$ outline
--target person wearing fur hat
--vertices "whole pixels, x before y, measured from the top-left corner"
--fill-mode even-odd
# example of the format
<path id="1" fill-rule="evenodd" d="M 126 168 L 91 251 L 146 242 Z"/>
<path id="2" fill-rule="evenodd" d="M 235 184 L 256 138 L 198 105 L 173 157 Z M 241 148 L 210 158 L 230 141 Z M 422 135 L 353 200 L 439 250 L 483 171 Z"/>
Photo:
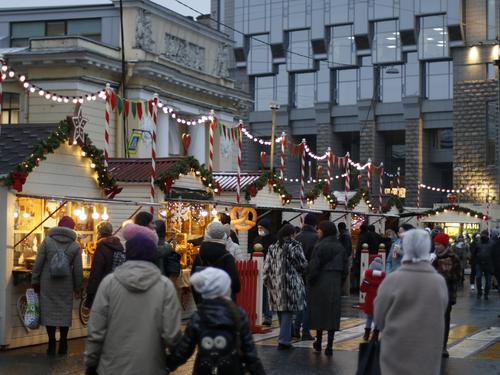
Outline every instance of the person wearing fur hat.
<path id="1" fill-rule="evenodd" d="M 188 361 L 197 348 L 197 350 L 193 371 L 195 375 L 209 375 L 213 374 L 226 375 L 235 375 L 249 373 L 253 375 L 264 375 L 265 371 L 259 359 L 250 329 L 246 313 L 231 300 L 231 279 L 225 271 L 212 267 L 208 267 L 203 270 L 192 275 L 190 281 L 194 289 L 202 296 L 203 300 L 189 322 L 182 339 L 169 356 L 167 362 L 167 366 L 171 372 Z"/>
<path id="2" fill-rule="evenodd" d="M 154 263 L 157 258 L 157 244 L 146 235 L 139 233 L 126 241 L 126 262 L 104 278 L 99 287 L 91 310 L 84 359 L 87 375 L 106 374 L 135 374 L 164 375 L 167 363 L 166 348 L 172 350 L 181 337 L 181 310 L 175 287 L 169 279 L 162 275 L 159 269 Z"/>
<path id="3" fill-rule="evenodd" d="M 223 224 L 217 221 L 212 221 L 206 228 L 204 240 L 200 246 L 200 250 L 193 263 L 192 270 L 193 274 L 207 267 L 214 267 L 225 271 L 231 279 L 231 298 L 236 302 L 236 296 L 239 292 L 241 287 L 239 274 L 236 268 L 235 259 L 226 249 L 227 240 L 229 236 Z M 201 303 L 202 297 L 193 289 L 193 296 L 197 304 Z"/>
<path id="4" fill-rule="evenodd" d="M 82 262 L 80 245 L 76 240 L 78 234 L 74 231 L 75 223 L 71 217 L 63 216 L 60 220 L 58 226 L 50 229 L 38 250 L 32 274 L 31 282 L 36 292 L 40 294 L 40 324 L 46 327 L 48 338 L 48 344 L 47 355 L 54 355 L 56 351 L 56 330 L 59 326 L 60 336 L 58 354 L 67 354 L 68 347 L 67 336 L 72 322 L 73 300 L 74 295 L 79 299 L 83 278 Z M 56 262 L 61 250 L 68 261 L 67 276 L 61 277 L 53 274 L 52 262 Z"/>
<path id="5" fill-rule="evenodd" d="M 443 276 L 446 281 L 448 292 L 449 300 L 446 312 L 444 317 L 445 321 L 443 350 L 442 354 L 444 358 L 448 358 L 449 354 L 447 350 L 447 345 L 450 327 L 452 306 L 456 304 L 457 292 L 457 287 L 461 278 L 461 268 L 460 261 L 456 254 L 451 249 L 449 243 L 449 237 L 446 233 L 442 232 L 435 235 L 434 240 L 435 257 L 433 261 L 433 265 L 439 273 Z"/>
<path id="6" fill-rule="evenodd" d="M 373 321 L 374 307 L 374 302 L 380 285 L 385 278 L 386 274 L 383 270 L 383 263 L 381 257 L 376 257 L 371 263 L 368 270 L 364 271 L 364 276 L 360 288 L 360 292 L 366 293 L 363 309 L 367 317 L 365 328 L 365 333 L 363 337 L 365 341 L 369 341 Z"/>

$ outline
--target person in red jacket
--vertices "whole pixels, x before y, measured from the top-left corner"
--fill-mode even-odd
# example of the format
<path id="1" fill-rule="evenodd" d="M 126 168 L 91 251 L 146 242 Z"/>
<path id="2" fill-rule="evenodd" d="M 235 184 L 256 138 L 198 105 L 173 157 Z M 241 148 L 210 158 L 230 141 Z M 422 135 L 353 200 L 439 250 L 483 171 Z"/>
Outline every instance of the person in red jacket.
<path id="1" fill-rule="evenodd" d="M 366 293 L 365 300 L 363 307 L 363 311 L 367 314 L 367 319 L 365 327 L 365 333 L 363 337 L 364 341 L 368 341 L 370 336 L 372 323 L 373 323 L 374 307 L 374 301 L 377 295 L 378 288 L 386 276 L 386 273 L 382 271 L 383 267 L 382 259 L 380 257 L 376 257 L 370 265 L 368 270 L 365 271 L 362 283 L 360 288 L 361 292 Z"/>

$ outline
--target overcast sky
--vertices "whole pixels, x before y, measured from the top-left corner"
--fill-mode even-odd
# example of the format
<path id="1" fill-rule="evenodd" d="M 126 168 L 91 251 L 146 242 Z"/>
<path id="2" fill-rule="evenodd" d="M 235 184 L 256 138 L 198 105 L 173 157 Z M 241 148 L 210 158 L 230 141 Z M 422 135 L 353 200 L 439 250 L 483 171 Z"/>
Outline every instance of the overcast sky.
<path id="1" fill-rule="evenodd" d="M 111 0 L 0 0 L 0 8 L 36 7 L 43 6 L 61 6 L 85 4 L 105 4 L 111 2 Z M 183 15 L 198 16 L 199 14 L 189 9 L 173 0 L 152 0 L 155 2 Z M 205 14 L 210 12 L 210 0 L 180 0 L 180 1 Z"/>

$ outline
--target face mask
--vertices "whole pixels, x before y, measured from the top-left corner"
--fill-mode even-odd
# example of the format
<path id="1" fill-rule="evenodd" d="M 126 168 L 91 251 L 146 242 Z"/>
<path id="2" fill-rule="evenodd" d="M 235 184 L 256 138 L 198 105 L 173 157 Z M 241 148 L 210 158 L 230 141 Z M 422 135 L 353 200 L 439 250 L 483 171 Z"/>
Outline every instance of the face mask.
<path id="1" fill-rule="evenodd" d="M 262 237 L 264 237 L 266 235 L 266 231 L 264 230 L 258 230 L 258 235 Z"/>

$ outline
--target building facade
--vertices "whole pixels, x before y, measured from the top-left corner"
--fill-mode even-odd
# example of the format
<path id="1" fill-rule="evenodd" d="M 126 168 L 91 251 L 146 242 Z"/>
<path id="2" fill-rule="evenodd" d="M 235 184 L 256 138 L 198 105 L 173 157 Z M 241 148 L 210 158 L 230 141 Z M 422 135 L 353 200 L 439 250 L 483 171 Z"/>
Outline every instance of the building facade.
<path id="1" fill-rule="evenodd" d="M 60 121 L 73 111 L 74 104 L 48 100 L 42 95 L 38 95 L 38 87 L 61 96 L 83 98 L 82 108 L 89 121 L 85 130 L 100 149 L 104 148 L 104 124 L 105 102 L 100 98 L 85 99 L 104 89 L 107 83 L 122 97 L 136 101 L 148 101 L 156 94 L 179 115 L 187 119 L 197 119 L 213 110 L 218 118 L 228 124 L 235 124 L 234 118 L 249 101 L 247 96 L 234 88 L 234 82 L 229 78 L 228 64 L 232 40 L 227 35 L 192 19 L 176 13 L 151 1 L 123 0 L 124 41 L 122 50 L 119 1 L 98 0 L 94 6 L 88 1 L 82 6 L 76 1 L 64 7 L 0 8 L 0 56 L 16 73 L 24 75 L 37 89 L 34 93 L 7 74 L 3 82 L 2 123 L 47 123 Z M 110 157 L 149 157 L 151 153 L 151 117 L 123 116 L 111 113 Z M 157 142 L 157 156 L 164 157 L 183 154 L 182 134 L 191 134 L 190 153 L 203 163 L 208 161 L 208 126 L 190 126 L 179 124 L 171 114 L 159 110 Z M 226 150 L 226 158 L 216 154 L 213 166 L 218 170 L 234 171 L 236 161 L 231 141 L 225 146 L 223 137 L 216 137 L 216 147 Z M 142 136 L 135 154 L 128 154 L 128 144 L 133 133 L 139 132 Z"/>
<path id="2" fill-rule="evenodd" d="M 418 183 L 437 188 L 470 190 L 459 199 L 480 202 L 498 195 L 498 100 L 497 69 L 494 64 L 498 57 L 498 28 L 499 2 L 495 0 L 479 1 L 379 0 L 212 0 L 213 25 L 234 38 L 234 76 L 239 86 L 248 91 L 254 100 L 254 105 L 246 120 L 252 132 L 262 137 L 270 137 L 271 115 L 268 104 L 272 101 L 280 103 L 276 121 L 278 132 L 284 131 L 297 142 L 305 138 L 312 151 L 322 155 L 329 145 L 337 156 L 349 152 L 352 160 L 365 164 L 370 158 L 376 166 L 382 161 L 385 167 L 384 186 L 394 185 L 398 166 L 401 172 L 401 184 L 406 187 L 406 206 L 417 205 Z M 447 200 L 447 194 L 421 188 L 420 206 Z M 249 169 L 254 169 L 259 155 L 258 145 L 247 143 L 245 158 Z M 287 157 L 287 175 L 293 179 L 299 176 L 298 160 Z M 374 183 L 372 193 L 376 196 L 379 187 Z M 351 179 L 352 188 L 357 188 L 356 179 Z M 310 167 L 315 170 L 314 160 Z"/>

